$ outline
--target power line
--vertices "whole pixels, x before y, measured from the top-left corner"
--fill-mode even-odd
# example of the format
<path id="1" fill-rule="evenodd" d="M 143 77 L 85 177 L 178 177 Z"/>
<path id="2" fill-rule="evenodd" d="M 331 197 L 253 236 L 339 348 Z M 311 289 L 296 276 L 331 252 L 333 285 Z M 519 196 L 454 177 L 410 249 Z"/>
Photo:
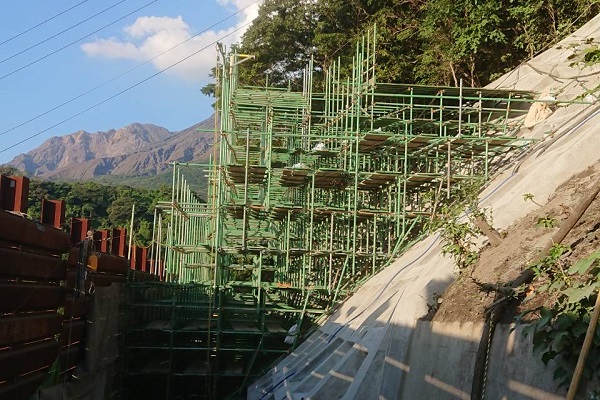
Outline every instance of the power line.
<path id="1" fill-rule="evenodd" d="M 20 51 L 0 61 L 1 64 L 36 47 L 74 28 L 108 11 L 125 2 L 125 0 L 122 0 L 118 2 L 99 12 L 73 25 L 43 40 Z"/>
<path id="2" fill-rule="evenodd" d="M 2 42 L 0 42 L 0 46 L 13 40 L 25 34 L 54 19 L 72 10 L 82 4 L 87 2 L 89 0 L 84 0 L 67 9 L 41 22 L 15 35 L 7 39 Z"/>
<path id="3" fill-rule="evenodd" d="M 261 0 L 257 0 L 234 13 L 206 28 L 202 31 L 192 36 L 147 60 L 140 64 L 130 69 L 95 87 L 84 92 L 79 95 L 56 106 L 25 121 L 0 133 L 0 136 L 4 135 L 17 129 L 52 112 L 83 97 L 92 92 L 107 85 L 112 82 L 147 64 L 172 50 L 197 37 L 220 24 L 246 10 L 246 9 L 259 2 Z"/>
<path id="4" fill-rule="evenodd" d="M 63 46 L 58 49 L 51 52 L 21 67 L 16 69 L 9 73 L 2 76 L 0 76 L 0 80 L 4 79 L 14 74 L 51 56 L 73 45 L 82 40 L 87 38 L 116 23 L 136 13 L 152 4 L 160 0 L 153 0 L 139 8 L 119 18 L 88 34 L 73 41 L 68 44 Z"/>
<path id="5" fill-rule="evenodd" d="M 169 70 L 205 50 L 211 46 L 239 31 L 252 23 L 248 22 L 202 48 L 196 51 L 163 69 L 132 85 L 125 89 L 81 111 L 47 128 L 34 134 L 29 136 L 22 140 L 14 144 L 4 148 L 0 152 L 2 153 L 30 140 L 54 128 L 79 116 L 117 97 L 142 84 Z"/>

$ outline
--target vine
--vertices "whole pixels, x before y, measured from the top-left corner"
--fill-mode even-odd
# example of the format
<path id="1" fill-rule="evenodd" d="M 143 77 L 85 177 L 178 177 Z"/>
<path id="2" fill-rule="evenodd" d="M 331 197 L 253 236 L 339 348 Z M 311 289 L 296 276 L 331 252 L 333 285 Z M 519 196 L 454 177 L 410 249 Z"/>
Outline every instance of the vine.
<path id="1" fill-rule="evenodd" d="M 460 271 L 461 271 L 475 264 L 479 257 L 478 251 L 474 250 L 474 244 L 473 239 L 477 237 L 480 233 L 470 222 L 461 223 L 454 219 L 446 221 L 441 232 L 441 236 L 444 243 L 441 253 L 445 255 L 449 254 L 455 261 Z"/>
<path id="2" fill-rule="evenodd" d="M 442 254 L 449 255 L 454 259 L 459 271 L 460 272 L 474 265 L 479 258 L 479 253 L 475 246 L 475 239 L 481 235 L 481 231 L 471 222 L 476 218 L 482 218 L 486 220 L 491 219 L 491 212 L 489 218 L 486 214 L 487 210 L 483 210 L 478 207 L 478 195 L 481 189 L 483 181 L 477 179 L 467 184 L 462 186 L 453 196 L 454 201 L 442 206 L 440 212 L 441 218 L 432 226 L 435 228 L 441 228 L 440 233 L 443 243 Z M 467 215 L 468 220 L 461 223 L 462 215 Z"/>
<path id="3" fill-rule="evenodd" d="M 557 362 L 553 378 L 561 385 L 567 385 L 575 368 L 588 326 L 600 283 L 600 250 L 568 267 L 561 258 L 570 248 L 566 246 L 557 244 L 552 247 L 548 256 L 533 267 L 536 279 L 545 283 L 536 288 L 536 295 L 545 294 L 556 300 L 552 307 L 539 307 L 522 313 L 518 318 L 522 319 L 526 314 L 536 313 L 540 316 L 536 321 L 528 324 L 523 330 L 524 334 L 533 336 L 533 351 L 546 365 L 551 360 Z M 600 374 L 600 346 L 592 346 L 583 372 L 586 379 Z M 594 341 L 596 345 L 600 344 L 600 330 L 596 330 Z"/>

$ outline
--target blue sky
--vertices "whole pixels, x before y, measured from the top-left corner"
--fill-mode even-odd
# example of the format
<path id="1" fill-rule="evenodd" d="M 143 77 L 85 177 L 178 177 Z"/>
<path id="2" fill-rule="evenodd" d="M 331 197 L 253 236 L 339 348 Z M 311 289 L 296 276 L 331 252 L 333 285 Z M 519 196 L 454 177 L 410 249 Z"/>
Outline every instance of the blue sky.
<path id="1" fill-rule="evenodd" d="M 176 131 L 186 128 L 210 116 L 212 99 L 200 94 L 200 88 L 210 81 L 209 71 L 216 63 L 215 41 L 219 40 L 228 45 L 238 40 L 257 13 L 258 2 L 254 0 L 68 0 L 59 1 L 28 0 L 24 1 L 3 1 L 0 10 L 0 163 L 8 162 L 15 156 L 35 148 L 51 137 L 64 135 L 80 130 L 92 132 L 116 129 L 134 122 L 151 123 Z M 196 52 L 191 58 L 122 94 L 80 115 L 75 115 L 144 80 Z M 23 32 L 70 8 L 67 12 L 27 32 Z M 25 122 L 65 103 L 69 103 L 30 122 Z M 227 17 L 231 17 L 213 28 L 209 27 Z M 90 93 L 70 102 L 69 101 L 93 89 Z M 36 135 L 22 144 L 15 144 Z M 172 47 L 185 41 L 179 46 L 167 52 Z"/>

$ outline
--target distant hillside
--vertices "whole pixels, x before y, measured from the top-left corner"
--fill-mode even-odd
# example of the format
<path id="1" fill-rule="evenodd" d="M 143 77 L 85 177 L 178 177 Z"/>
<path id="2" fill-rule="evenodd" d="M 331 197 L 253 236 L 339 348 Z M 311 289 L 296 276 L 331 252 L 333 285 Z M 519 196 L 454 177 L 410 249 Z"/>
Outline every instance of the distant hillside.
<path id="1" fill-rule="evenodd" d="M 180 132 L 171 132 L 164 128 L 149 124 L 134 123 L 120 129 L 93 133 L 81 131 L 60 137 L 53 137 L 37 148 L 14 158 L 9 164 L 28 174 L 42 179 L 71 181 L 76 180 L 99 180 L 109 182 L 115 182 L 122 178 L 130 181 L 135 177 L 153 177 L 168 172 L 170 162 L 204 162 L 208 159 L 213 140 L 213 133 L 201 131 L 214 129 L 214 117 L 210 118 Z"/>

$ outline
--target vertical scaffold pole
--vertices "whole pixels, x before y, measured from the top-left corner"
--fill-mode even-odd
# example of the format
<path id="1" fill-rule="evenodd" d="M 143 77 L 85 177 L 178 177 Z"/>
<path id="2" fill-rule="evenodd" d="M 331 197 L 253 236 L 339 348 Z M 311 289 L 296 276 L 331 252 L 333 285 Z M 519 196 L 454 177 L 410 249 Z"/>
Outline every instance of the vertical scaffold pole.
<path id="1" fill-rule="evenodd" d="M 249 152 L 250 134 L 250 130 L 248 127 L 246 130 L 245 157 L 244 182 L 244 196 L 243 209 L 242 232 L 242 249 L 245 251 L 247 248 L 247 224 L 248 202 L 248 192 L 249 160 Z"/>

